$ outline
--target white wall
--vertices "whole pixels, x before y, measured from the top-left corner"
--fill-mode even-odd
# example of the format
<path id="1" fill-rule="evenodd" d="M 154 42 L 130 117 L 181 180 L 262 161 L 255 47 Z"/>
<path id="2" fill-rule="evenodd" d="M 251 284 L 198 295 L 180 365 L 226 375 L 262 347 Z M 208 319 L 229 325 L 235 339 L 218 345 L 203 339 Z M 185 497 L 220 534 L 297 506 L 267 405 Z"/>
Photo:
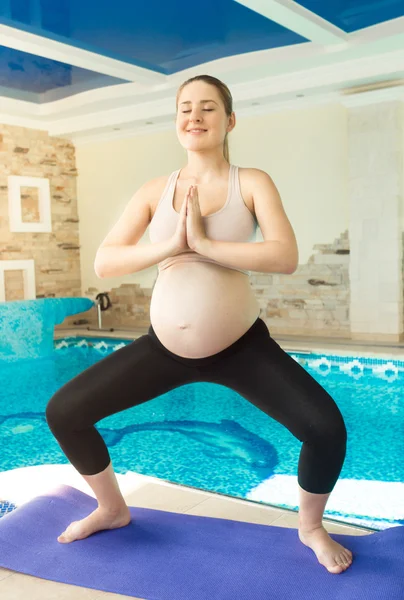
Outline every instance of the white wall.
<path id="1" fill-rule="evenodd" d="M 347 229 L 349 222 L 347 188 L 347 116 L 345 107 L 336 104 L 327 106 L 238 119 L 236 127 L 230 135 L 230 158 L 232 163 L 240 166 L 260 168 L 269 173 L 279 189 L 287 214 L 296 234 L 299 248 L 299 263 L 304 264 L 313 253 L 313 245 L 331 243 Z M 160 175 L 168 174 L 186 164 L 186 153 L 180 145 L 174 130 L 130 138 L 77 146 L 78 190 L 82 280 L 82 293 L 91 286 L 104 290 L 126 283 L 136 282 L 146 287 L 152 287 L 157 274 L 157 266 L 132 275 L 100 280 L 94 272 L 93 263 L 98 246 L 118 219 L 132 195 L 145 181 Z M 149 243 L 148 230 L 139 243 Z M 258 230 L 257 242 L 263 238 Z"/>
<path id="2" fill-rule="evenodd" d="M 401 213 L 401 231 L 404 231 L 404 133 L 402 135 L 402 148 L 401 152 L 402 160 L 402 197 L 403 201 Z M 404 102 L 401 102 L 401 120 L 402 126 L 401 131 L 404 132 L 404 106 Z"/>

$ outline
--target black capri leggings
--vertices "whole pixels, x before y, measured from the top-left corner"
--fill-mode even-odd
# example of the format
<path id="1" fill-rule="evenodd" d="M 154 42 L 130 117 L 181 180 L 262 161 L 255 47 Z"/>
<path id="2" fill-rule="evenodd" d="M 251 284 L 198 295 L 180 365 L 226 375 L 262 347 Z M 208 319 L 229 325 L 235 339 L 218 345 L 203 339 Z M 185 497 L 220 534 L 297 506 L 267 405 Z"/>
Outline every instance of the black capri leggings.
<path id="1" fill-rule="evenodd" d="M 151 325 L 147 333 L 88 368 L 63 386 L 51 397 L 46 409 L 47 423 L 69 461 L 82 475 L 93 475 L 102 471 L 110 464 L 110 456 L 103 439 L 93 424 L 108 416 L 140 404 L 181 386 L 195 382 L 208 382 L 220 384 L 232 389 L 284 426 L 303 443 L 298 464 L 298 483 L 306 491 L 319 494 L 331 492 L 340 474 L 345 457 L 347 435 L 343 418 L 334 400 L 316 380 L 272 339 L 264 321 L 258 318 L 248 331 L 232 345 L 213 355 L 202 358 L 183 358 L 171 352 L 160 342 Z"/>

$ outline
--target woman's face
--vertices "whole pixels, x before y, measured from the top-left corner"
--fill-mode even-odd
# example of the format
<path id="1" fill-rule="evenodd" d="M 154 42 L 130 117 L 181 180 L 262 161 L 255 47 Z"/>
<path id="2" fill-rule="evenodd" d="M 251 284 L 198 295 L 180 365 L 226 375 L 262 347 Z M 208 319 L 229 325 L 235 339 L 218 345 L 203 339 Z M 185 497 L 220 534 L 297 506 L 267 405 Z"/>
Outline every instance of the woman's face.
<path id="1" fill-rule="evenodd" d="M 222 149 L 225 136 L 228 130 L 229 122 L 220 94 L 216 87 L 201 81 L 195 81 L 185 86 L 182 91 L 178 100 L 178 105 L 176 123 L 176 130 L 179 141 L 184 148 L 191 151 L 198 151 L 211 150 L 217 147 Z"/>

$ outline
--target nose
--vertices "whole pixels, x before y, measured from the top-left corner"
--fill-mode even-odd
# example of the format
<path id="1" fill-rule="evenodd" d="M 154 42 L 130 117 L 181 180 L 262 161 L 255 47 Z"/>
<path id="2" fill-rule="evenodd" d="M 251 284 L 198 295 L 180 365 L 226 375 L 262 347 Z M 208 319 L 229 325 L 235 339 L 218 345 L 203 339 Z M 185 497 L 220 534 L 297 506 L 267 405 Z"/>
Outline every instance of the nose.
<path id="1" fill-rule="evenodd" d="M 195 122 L 200 122 L 201 120 L 201 115 L 200 110 L 199 108 L 195 108 L 193 109 L 192 109 L 190 114 L 189 115 L 189 120 Z"/>

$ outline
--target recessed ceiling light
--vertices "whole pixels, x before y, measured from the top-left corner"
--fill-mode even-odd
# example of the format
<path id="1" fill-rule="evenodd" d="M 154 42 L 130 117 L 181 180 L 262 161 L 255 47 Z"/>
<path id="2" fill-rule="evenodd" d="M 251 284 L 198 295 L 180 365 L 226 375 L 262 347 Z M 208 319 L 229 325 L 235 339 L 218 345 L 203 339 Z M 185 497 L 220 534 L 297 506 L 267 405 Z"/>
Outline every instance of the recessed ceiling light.
<path id="1" fill-rule="evenodd" d="M 297 94 L 296 97 L 301 98 L 306 96 L 303 94 Z"/>
<path id="2" fill-rule="evenodd" d="M 149 121 L 148 122 L 147 120 L 146 125 L 150 125 L 155 124 L 153 122 Z"/>
<path id="3" fill-rule="evenodd" d="M 118 131 L 122 128 L 113 128 L 114 131 Z"/>
<path id="4" fill-rule="evenodd" d="M 254 102 L 253 101 L 252 106 L 259 106 L 260 104 L 260 102 Z"/>

